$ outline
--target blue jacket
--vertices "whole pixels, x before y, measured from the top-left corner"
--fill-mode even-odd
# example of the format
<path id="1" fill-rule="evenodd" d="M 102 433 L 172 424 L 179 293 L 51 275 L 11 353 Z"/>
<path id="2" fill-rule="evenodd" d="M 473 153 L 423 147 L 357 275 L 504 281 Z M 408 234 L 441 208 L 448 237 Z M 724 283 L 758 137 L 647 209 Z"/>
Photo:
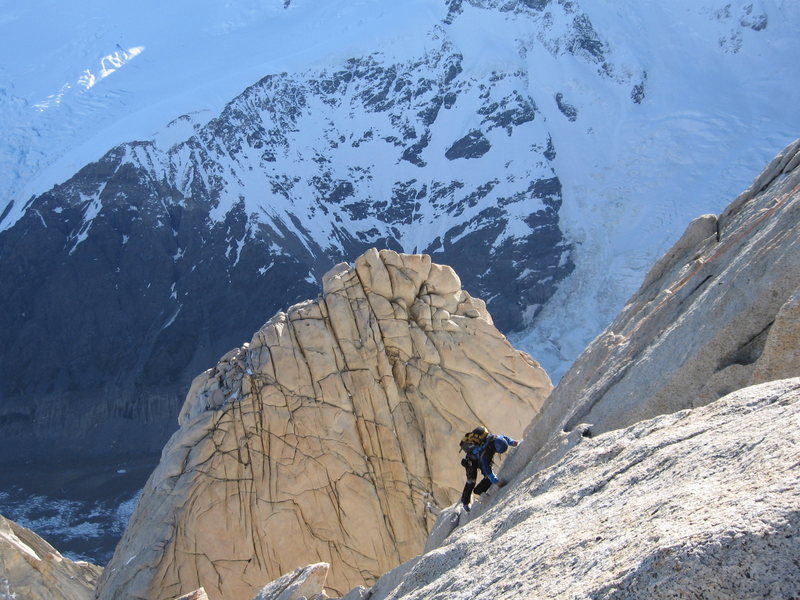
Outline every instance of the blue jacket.
<path id="1" fill-rule="evenodd" d="M 504 439 L 508 445 L 512 447 L 518 445 L 518 441 L 504 435 L 490 435 L 483 444 L 474 449 L 470 453 L 474 459 L 478 460 L 480 465 L 481 471 L 492 483 L 497 484 L 499 480 L 493 472 L 492 465 L 492 461 L 495 454 L 494 441 L 497 439 Z"/>

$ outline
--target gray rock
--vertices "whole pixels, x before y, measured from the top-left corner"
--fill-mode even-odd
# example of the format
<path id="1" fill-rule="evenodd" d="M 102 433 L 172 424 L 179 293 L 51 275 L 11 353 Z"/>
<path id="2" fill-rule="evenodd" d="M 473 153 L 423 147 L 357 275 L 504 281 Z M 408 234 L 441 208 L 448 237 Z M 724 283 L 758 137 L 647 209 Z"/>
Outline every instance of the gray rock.
<path id="1" fill-rule="evenodd" d="M 412 600 L 445 597 L 451 600 L 555 598 L 590 598 L 594 600 L 663 599 L 701 597 L 707 600 L 738 598 L 795 599 L 800 593 L 800 471 L 797 464 L 800 442 L 795 430 L 800 422 L 800 377 L 745 388 L 706 406 L 642 421 L 628 428 L 585 439 L 556 464 L 520 481 L 514 489 L 484 515 L 451 534 L 443 545 L 407 565 L 399 585 L 386 586 L 379 580 L 369 600 Z"/>
<path id="2" fill-rule="evenodd" d="M 322 600 L 327 598 L 324 587 L 329 568 L 328 563 L 316 563 L 296 570 L 283 576 L 262 588 L 253 600 Z"/>
<path id="3" fill-rule="evenodd" d="M 344 596 L 340 600 L 367 600 L 369 596 L 369 589 L 362 586 L 358 586 L 354 588 Z"/>
<path id="4" fill-rule="evenodd" d="M 429 535 L 425 547 L 425 552 L 433 549 L 441 545 L 447 536 L 455 530 L 461 522 L 461 517 L 465 509 L 458 503 L 442 511 L 439 515 L 434 526 Z"/>

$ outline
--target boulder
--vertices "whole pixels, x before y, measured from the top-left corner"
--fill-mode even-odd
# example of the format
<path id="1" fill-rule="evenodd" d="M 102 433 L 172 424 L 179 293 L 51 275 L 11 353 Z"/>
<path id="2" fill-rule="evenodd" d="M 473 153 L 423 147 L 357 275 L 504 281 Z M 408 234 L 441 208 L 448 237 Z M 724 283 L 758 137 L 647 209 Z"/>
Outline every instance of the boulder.
<path id="1" fill-rule="evenodd" d="M 769 380 L 800 375 L 800 358 L 798 348 L 800 292 L 800 139 L 779 155 L 746 191 L 719 216 L 703 215 L 690 224 L 684 236 L 659 260 L 612 324 L 580 355 L 526 431 L 526 444 L 506 463 L 504 475 L 508 478 L 525 470 L 528 474 L 554 463 L 585 436 L 578 429 L 592 435 L 627 426 L 646 418 L 706 404 L 738 389 Z"/>
<path id="2" fill-rule="evenodd" d="M 80 561 L 75 562 L 63 556 L 47 542 L 31 531 L 0 515 L 0 598 L 34 600 L 89 600 L 93 598 L 96 584 L 102 569 L 95 565 Z"/>
<path id="3" fill-rule="evenodd" d="M 183 595 L 174 600 L 208 600 L 208 597 L 203 587 Z"/>
<path id="4" fill-rule="evenodd" d="M 482 599 L 527 600 L 531 598 L 590 598 L 594 600 L 620 600 L 694 598 L 717 600 L 761 598 L 778 600 L 800 597 L 798 558 L 800 554 L 800 440 L 794 431 L 800 420 L 800 377 L 745 388 L 703 407 L 679 411 L 586 439 L 555 464 L 517 482 L 516 487 L 482 515 L 453 532 L 441 546 L 398 567 L 377 582 L 368 598 L 372 600 Z"/>
<path id="5" fill-rule="evenodd" d="M 211 600 L 250 600 L 261 586 L 301 566 L 322 562 L 330 564 L 327 585 L 333 595 L 376 580 L 381 574 L 421 552 L 435 519 L 435 507 L 447 506 L 459 497 L 465 475 L 459 463 L 458 440 L 477 424 L 518 437 L 552 389 L 548 376 L 531 357 L 514 349 L 494 326 L 484 304 L 460 288 L 458 276 L 449 268 L 432 264 L 429 256 L 372 250 L 351 265 L 339 264 L 323 277 L 323 297 L 296 305 L 270 319 L 247 344 L 226 354 L 217 366 L 195 379 L 179 416 L 180 430 L 170 439 L 99 587 L 99 598 L 164 600 L 203 586 Z"/>
<path id="6" fill-rule="evenodd" d="M 262 588 L 253 600 L 327 600 L 328 596 L 324 591 L 324 587 L 329 568 L 328 563 L 319 563 L 303 567 L 283 576 Z"/>

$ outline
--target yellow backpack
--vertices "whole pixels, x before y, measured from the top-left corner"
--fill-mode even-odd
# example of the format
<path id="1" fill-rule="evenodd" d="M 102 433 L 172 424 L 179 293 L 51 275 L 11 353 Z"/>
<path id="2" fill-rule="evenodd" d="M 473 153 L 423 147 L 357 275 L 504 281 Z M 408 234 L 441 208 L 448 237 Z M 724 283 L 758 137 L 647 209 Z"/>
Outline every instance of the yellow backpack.
<path id="1" fill-rule="evenodd" d="M 463 437 L 460 443 L 460 449 L 468 454 L 483 444 L 489 435 L 489 432 L 486 427 L 480 426 L 469 432 L 467 432 Z"/>

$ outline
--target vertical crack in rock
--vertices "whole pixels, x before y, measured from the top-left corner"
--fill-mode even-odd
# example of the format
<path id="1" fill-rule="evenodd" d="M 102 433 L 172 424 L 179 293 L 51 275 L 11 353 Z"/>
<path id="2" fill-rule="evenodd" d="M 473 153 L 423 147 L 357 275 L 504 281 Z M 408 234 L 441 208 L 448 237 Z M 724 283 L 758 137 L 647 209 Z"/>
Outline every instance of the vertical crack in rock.
<path id="1" fill-rule="evenodd" d="M 147 485 L 129 527 L 100 584 L 98 597 L 164 600 L 204 587 L 210 599 L 250 599 L 264 583 L 301 566 L 325 561 L 331 565 L 326 587 L 337 594 L 374 581 L 383 573 L 421 552 L 434 522 L 429 505 L 448 505 L 458 498 L 463 480 L 455 449 L 462 433 L 478 424 L 518 437 L 552 388 L 548 377 L 535 361 L 514 349 L 493 325 L 485 304 L 461 289 L 461 281 L 452 268 L 432 263 L 428 255 L 406 255 L 371 249 L 352 265 L 338 264 L 323 278 L 323 295 L 275 315 L 244 346 L 223 356 L 218 365 L 194 380 L 179 418 L 180 428 L 164 449 L 162 460 Z"/>

